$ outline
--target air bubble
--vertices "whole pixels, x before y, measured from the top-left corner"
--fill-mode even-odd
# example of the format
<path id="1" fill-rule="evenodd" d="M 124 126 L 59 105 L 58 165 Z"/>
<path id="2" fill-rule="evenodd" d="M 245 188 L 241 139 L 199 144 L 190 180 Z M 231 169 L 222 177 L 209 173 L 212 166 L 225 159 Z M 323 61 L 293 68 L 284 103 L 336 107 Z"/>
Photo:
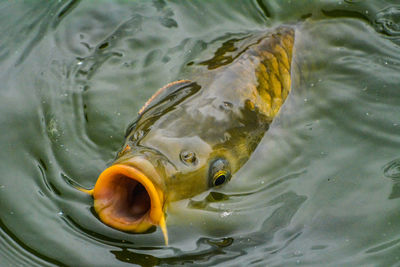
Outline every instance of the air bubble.
<path id="1" fill-rule="evenodd" d="M 231 211 L 225 211 L 221 213 L 220 216 L 222 218 L 228 217 L 228 216 L 232 215 L 233 212 Z"/>

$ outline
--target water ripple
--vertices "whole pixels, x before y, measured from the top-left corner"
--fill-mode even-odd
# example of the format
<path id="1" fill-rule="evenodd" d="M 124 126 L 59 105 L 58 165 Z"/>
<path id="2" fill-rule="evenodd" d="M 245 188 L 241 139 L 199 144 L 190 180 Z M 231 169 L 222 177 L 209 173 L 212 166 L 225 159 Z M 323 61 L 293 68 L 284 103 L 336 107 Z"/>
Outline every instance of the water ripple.
<path id="1" fill-rule="evenodd" d="M 399 179 L 400 177 L 400 158 L 398 159 L 396 159 L 390 162 L 383 167 L 384 175 L 389 178 L 395 179 Z"/>
<path id="2" fill-rule="evenodd" d="M 356 0 L 340 1 L 342 7 L 320 4 L 296 6 L 264 1 L 171 2 L 160 0 L 146 2 L 110 1 L 97 6 L 89 1 L 72 0 L 37 4 L 29 2 L 15 6 L 15 12 L 5 12 L 4 3 L 0 3 L 0 34 L 3 38 L 0 47 L 0 64 L 5 70 L 2 76 L 1 118 L 4 134 L 0 135 L 2 176 L 0 182 L 0 265 L 43 266 L 47 265 L 68 266 L 97 264 L 182 265 L 286 265 L 299 261 L 330 262 L 333 266 L 354 258 L 359 250 L 373 256 L 385 252 L 394 256 L 398 247 L 398 201 L 386 200 L 387 184 L 394 183 L 390 199 L 400 197 L 400 157 L 384 165 L 375 166 L 372 162 L 398 145 L 399 105 L 398 75 L 399 67 L 398 47 L 386 39 L 400 38 L 400 6 L 392 6 L 376 10 L 358 7 Z M 186 202 L 181 217 L 168 212 L 169 246 L 165 247 L 160 230 L 155 227 L 143 234 L 130 234 L 107 227 L 94 215 L 92 198 L 74 189 L 74 184 L 91 187 L 100 171 L 112 157 L 122 141 L 125 125 L 131 121 L 140 107 L 159 85 L 177 77 L 183 66 L 207 68 L 198 63 L 213 57 L 213 53 L 224 41 L 263 29 L 269 24 L 284 23 L 308 14 L 315 16 L 316 10 L 323 10 L 325 17 L 314 25 L 322 25 L 323 21 L 334 21 L 323 28 L 316 27 L 315 35 L 308 39 L 306 31 L 300 31 L 297 37 L 310 40 L 313 49 L 299 49 L 301 55 L 309 53 L 316 65 L 312 72 L 317 76 L 305 88 L 307 98 L 294 89 L 280 118 L 291 125 L 273 124 L 282 131 L 270 131 L 265 139 L 271 140 L 254 159 L 263 165 L 259 168 L 250 168 L 234 182 L 220 190 L 213 190 Z M 393 218 L 391 239 L 380 241 L 389 228 L 387 222 L 391 214 Z M 368 220 L 361 220 L 354 212 L 368 208 Z M 316 212 L 325 211 L 321 225 L 313 223 Z M 288 108 L 294 108 L 289 120 Z M 339 243 L 342 237 L 351 241 Z"/>
<path id="3" fill-rule="evenodd" d="M 400 6 L 391 6 L 389 7 L 384 9 L 378 13 L 376 15 L 375 24 L 377 31 L 392 37 L 395 37 L 400 36 Z"/>
<path id="4" fill-rule="evenodd" d="M 366 253 L 374 253 L 385 250 L 391 247 L 393 247 L 400 243 L 400 238 L 398 239 L 392 240 L 379 245 L 375 247 L 371 248 L 366 251 Z"/>

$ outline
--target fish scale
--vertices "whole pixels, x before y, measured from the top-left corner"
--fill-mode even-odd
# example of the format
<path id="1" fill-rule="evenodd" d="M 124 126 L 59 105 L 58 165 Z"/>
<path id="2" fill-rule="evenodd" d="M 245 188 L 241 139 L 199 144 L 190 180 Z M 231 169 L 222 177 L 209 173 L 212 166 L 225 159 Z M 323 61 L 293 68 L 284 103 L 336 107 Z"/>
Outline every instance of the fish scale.
<path id="1" fill-rule="evenodd" d="M 194 196 L 214 186 L 220 186 L 229 181 L 234 173 L 238 171 L 246 162 L 261 140 L 289 93 L 291 84 L 290 76 L 294 31 L 293 27 L 280 27 L 263 33 L 251 34 L 246 37 L 229 40 L 216 50 L 214 57 L 197 65 L 207 66 L 207 70 L 168 84 L 160 89 L 148 100 L 140 111 L 135 122 L 128 127 L 125 143 L 113 164 L 101 173 L 93 190 L 81 190 L 93 195 L 94 207 L 100 218 L 105 224 L 120 230 L 141 233 L 154 225 L 161 226 L 167 244 L 168 240 L 165 216 L 170 202 Z"/>
<path id="2" fill-rule="evenodd" d="M 257 89 L 269 109 L 266 113 L 269 117 L 274 117 L 277 113 L 287 96 L 290 90 L 290 78 L 291 54 L 294 38 L 294 31 L 290 29 L 284 28 L 281 36 L 273 35 L 271 38 L 275 40 L 275 42 L 267 42 L 271 39 L 268 39 L 255 48 L 259 55 L 262 59 L 260 64 L 257 69 L 258 84 Z M 263 45 L 266 41 L 268 45 Z"/>

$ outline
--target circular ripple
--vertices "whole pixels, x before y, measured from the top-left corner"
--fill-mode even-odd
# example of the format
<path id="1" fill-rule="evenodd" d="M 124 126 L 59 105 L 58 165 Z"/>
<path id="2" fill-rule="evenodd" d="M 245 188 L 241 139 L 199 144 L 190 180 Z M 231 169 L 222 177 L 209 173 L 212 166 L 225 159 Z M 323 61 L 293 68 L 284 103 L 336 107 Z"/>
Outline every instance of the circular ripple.
<path id="1" fill-rule="evenodd" d="M 376 15 L 375 24 L 377 28 L 378 31 L 387 35 L 392 36 L 400 36 L 400 6 L 392 6 L 383 10 Z"/>
<path id="2" fill-rule="evenodd" d="M 396 179 L 400 178 L 400 158 L 392 161 L 385 165 L 383 169 L 385 177 Z"/>

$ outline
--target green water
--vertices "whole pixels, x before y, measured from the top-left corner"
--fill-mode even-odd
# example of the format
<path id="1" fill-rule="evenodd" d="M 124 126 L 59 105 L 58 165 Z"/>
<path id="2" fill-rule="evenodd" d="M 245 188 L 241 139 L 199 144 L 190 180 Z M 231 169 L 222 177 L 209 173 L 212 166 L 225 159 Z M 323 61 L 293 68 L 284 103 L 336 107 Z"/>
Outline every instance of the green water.
<path id="1" fill-rule="evenodd" d="M 0 9 L 0 171 L 0 266 L 121 266 L 135 264 L 145 266 L 161 265 L 292 266 L 400 266 L 400 4 L 396 1 L 293 1 L 272 0 L 242 1 L 126 1 L 1 1 Z M 159 228 L 144 234 L 128 234 L 105 226 L 95 215 L 90 197 L 74 189 L 73 184 L 91 188 L 102 170 L 111 162 L 122 143 L 125 130 L 145 101 L 159 88 L 171 81 L 182 78 L 182 73 L 204 67 L 195 64 L 211 58 L 218 47 L 237 35 L 278 25 L 284 23 L 296 24 L 295 60 L 301 69 L 293 72 L 295 82 L 290 96 L 250 160 L 225 187 L 173 204 L 168 211 L 169 246 L 165 246 Z"/>

